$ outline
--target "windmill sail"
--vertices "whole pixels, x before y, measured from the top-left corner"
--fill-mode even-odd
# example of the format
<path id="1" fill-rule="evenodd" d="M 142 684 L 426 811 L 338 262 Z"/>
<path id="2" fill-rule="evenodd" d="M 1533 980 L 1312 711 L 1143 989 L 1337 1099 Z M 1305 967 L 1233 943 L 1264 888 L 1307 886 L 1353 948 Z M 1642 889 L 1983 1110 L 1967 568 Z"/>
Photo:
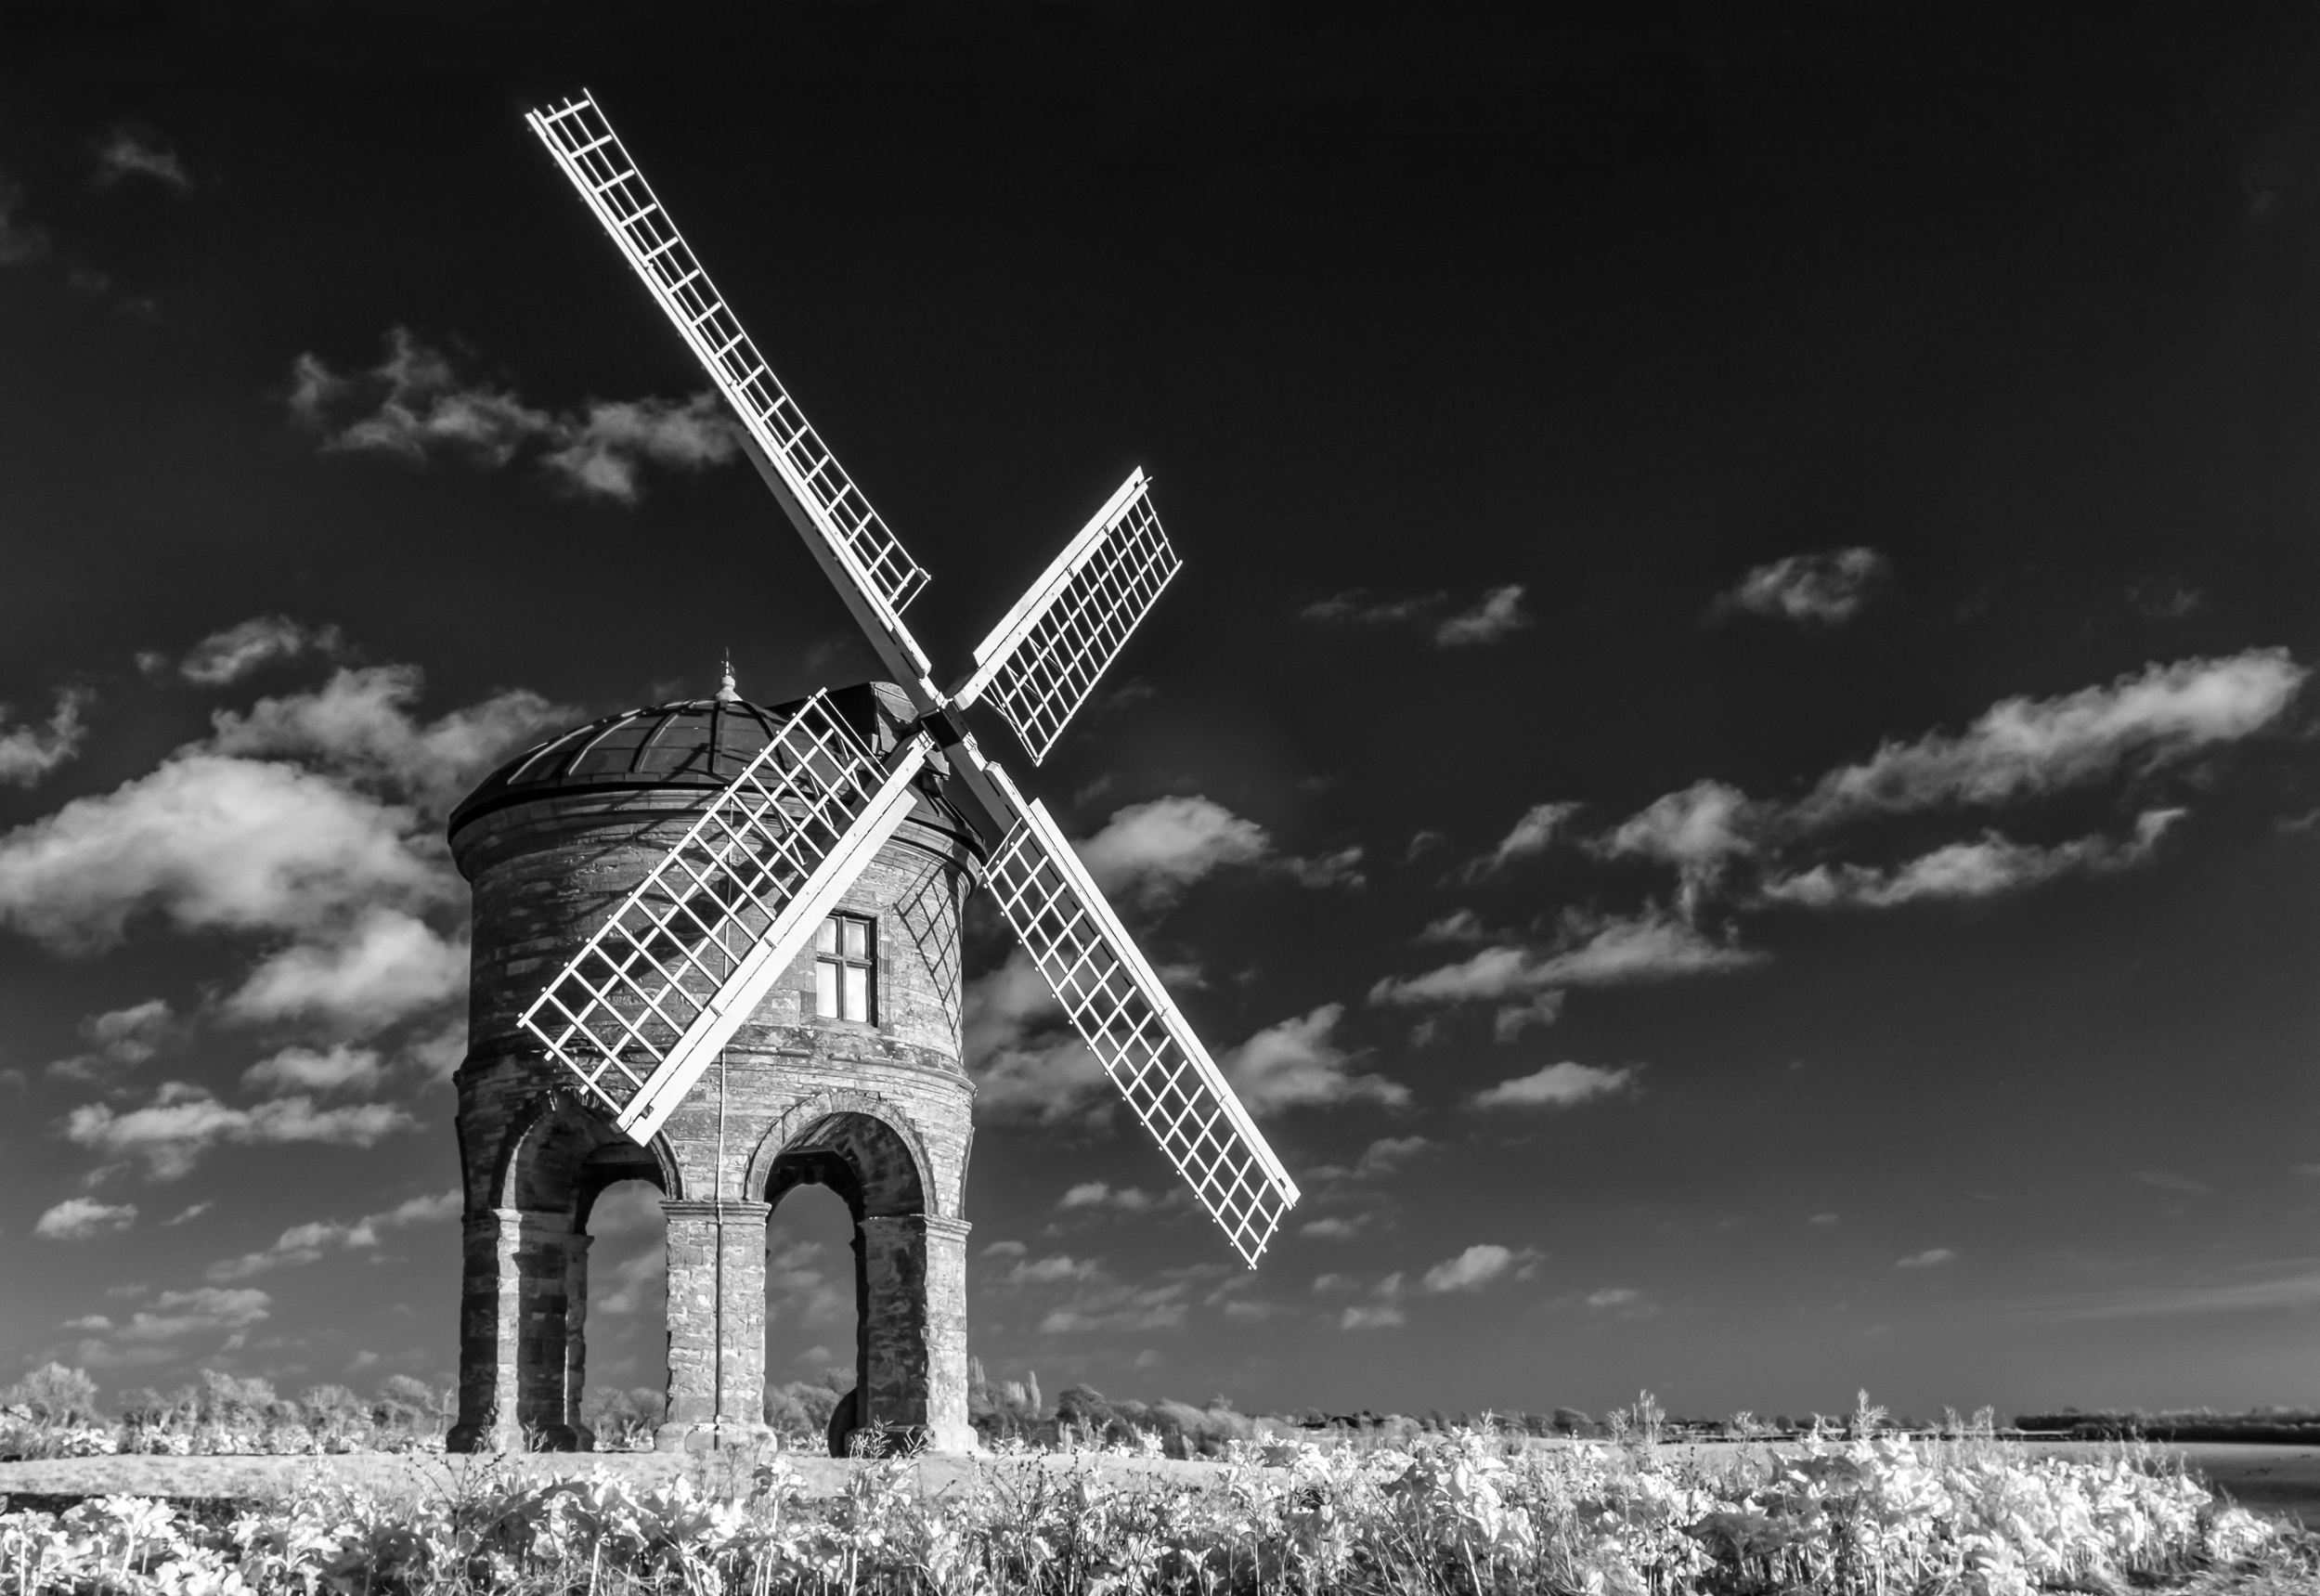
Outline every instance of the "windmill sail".
<path id="1" fill-rule="evenodd" d="M 916 797 L 912 781 L 925 762 L 927 741 L 914 737 L 884 769 L 817 693 L 711 803 L 683 837 L 623 902 L 521 1017 L 521 1022 L 587 1091 L 613 1112 L 616 1126 L 640 1144 L 648 1140 L 794 958 L 845 890 L 906 816 Z"/>
<path id="2" fill-rule="evenodd" d="M 1151 505 L 1147 480 L 1139 468 L 1083 528 L 973 655 L 979 668 L 955 695 L 962 707 L 986 696 L 1014 729 L 1036 765 L 1040 764 L 1181 565 Z"/>
<path id="3" fill-rule="evenodd" d="M 1006 918 L 1084 1041 L 1158 1143 L 1251 1267 L 1254 1267 L 1280 1219 L 1299 1199 L 1298 1189 L 1046 812 L 1033 801 L 993 858 L 988 877 Z"/>
<path id="4" fill-rule="evenodd" d="M 647 286 L 837 559 L 872 600 L 879 620 L 890 632 L 908 638 L 898 616 L 928 580 L 785 392 L 684 241 L 590 95 L 527 115 L 527 121 Z"/>

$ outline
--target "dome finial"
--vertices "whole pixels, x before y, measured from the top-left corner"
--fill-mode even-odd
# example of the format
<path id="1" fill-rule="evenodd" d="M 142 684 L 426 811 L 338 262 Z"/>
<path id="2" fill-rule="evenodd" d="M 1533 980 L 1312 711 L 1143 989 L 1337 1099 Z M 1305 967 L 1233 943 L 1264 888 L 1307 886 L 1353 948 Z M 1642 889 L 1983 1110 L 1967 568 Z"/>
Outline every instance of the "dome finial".
<path id="1" fill-rule="evenodd" d="M 723 655 L 720 684 L 715 695 L 717 701 L 724 703 L 736 703 L 739 697 L 729 648 Z"/>

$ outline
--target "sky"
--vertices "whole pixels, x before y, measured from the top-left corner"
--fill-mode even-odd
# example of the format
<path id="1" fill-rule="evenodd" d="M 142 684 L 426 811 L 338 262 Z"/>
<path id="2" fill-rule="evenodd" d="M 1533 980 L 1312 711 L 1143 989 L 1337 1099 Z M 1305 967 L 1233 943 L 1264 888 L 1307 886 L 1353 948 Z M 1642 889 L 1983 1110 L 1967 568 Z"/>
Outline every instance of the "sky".
<path id="1" fill-rule="evenodd" d="M 2312 1404 L 2320 1288 L 2320 28 L 2302 7 L 1614 7 L 1510 15 L 1091 6 L 701 14 L 680 32 L 623 9 L 239 8 L 195 27 L 155 8 L 11 7 L 0 106 L 0 1378 L 58 1357 L 118 1391 L 219 1369 L 298 1388 L 450 1374 L 459 1273 L 450 1076 L 464 1045 L 465 898 L 441 834 L 457 798 L 516 749 L 595 715 L 710 692 L 728 648 L 745 694 L 768 704 L 874 674 L 873 657 L 738 450 L 684 350 L 521 121 L 525 109 L 591 88 L 761 348 L 932 581 L 908 617 L 943 678 L 1131 468 L 1143 466 L 1185 569 L 1056 754 L 1035 773 L 995 720 L 979 731 L 1076 840 L 1306 1194 L 1250 1274 L 1073 1054 L 986 904 L 975 911 L 966 1048 L 981 1090 L 968 1199 L 972 1348 L 992 1376 L 1272 1409 L 1607 1409 L 1647 1389 L 1676 1414 L 2055 1407 Z M 810 1378 L 851 1341 L 841 1216 L 806 1192 L 775 1217 L 771 1371 Z M 657 1213 L 633 1186 L 599 1210 L 591 1369 L 620 1386 L 659 1380 Z"/>

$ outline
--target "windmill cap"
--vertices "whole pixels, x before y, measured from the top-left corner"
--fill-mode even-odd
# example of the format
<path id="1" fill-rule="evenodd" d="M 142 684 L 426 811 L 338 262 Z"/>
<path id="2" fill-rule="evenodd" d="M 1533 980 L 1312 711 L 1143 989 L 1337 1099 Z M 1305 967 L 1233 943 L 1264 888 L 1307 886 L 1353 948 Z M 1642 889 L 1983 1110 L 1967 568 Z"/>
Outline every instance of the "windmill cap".
<path id="1" fill-rule="evenodd" d="M 577 793 L 640 793 L 678 789 L 717 790 L 729 784 L 809 701 L 805 698 L 766 707 L 721 691 L 715 696 L 628 709 L 560 733 L 514 757 L 487 776 L 451 811 L 447 830 L 452 837 L 481 818 L 510 807 Z M 882 753 L 892 746 L 898 728 L 914 719 L 908 696 L 891 682 L 871 681 L 828 692 L 829 707 L 873 749 Z M 973 837 L 972 829 L 947 801 L 922 795 L 912 818 Z"/>

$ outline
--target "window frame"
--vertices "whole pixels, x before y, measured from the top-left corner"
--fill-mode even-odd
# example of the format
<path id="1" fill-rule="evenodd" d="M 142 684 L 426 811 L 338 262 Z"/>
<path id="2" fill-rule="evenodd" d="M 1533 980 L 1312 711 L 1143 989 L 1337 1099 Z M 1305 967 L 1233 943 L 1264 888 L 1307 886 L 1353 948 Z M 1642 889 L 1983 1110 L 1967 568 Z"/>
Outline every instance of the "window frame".
<path id="1" fill-rule="evenodd" d="M 810 999 L 815 1019 L 871 1026 L 877 1024 L 879 945 L 877 916 L 841 909 L 830 913 L 817 930 L 814 945 L 814 985 Z M 846 1013 L 849 972 L 861 971 L 862 1014 Z M 852 955 L 846 952 L 848 928 L 860 929 L 862 952 Z M 824 969 L 836 972 L 830 979 L 836 1012 L 823 1009 Z M 824 951 L 822 941 L 825 928 L 836 928 L 835 951 Z"/>

